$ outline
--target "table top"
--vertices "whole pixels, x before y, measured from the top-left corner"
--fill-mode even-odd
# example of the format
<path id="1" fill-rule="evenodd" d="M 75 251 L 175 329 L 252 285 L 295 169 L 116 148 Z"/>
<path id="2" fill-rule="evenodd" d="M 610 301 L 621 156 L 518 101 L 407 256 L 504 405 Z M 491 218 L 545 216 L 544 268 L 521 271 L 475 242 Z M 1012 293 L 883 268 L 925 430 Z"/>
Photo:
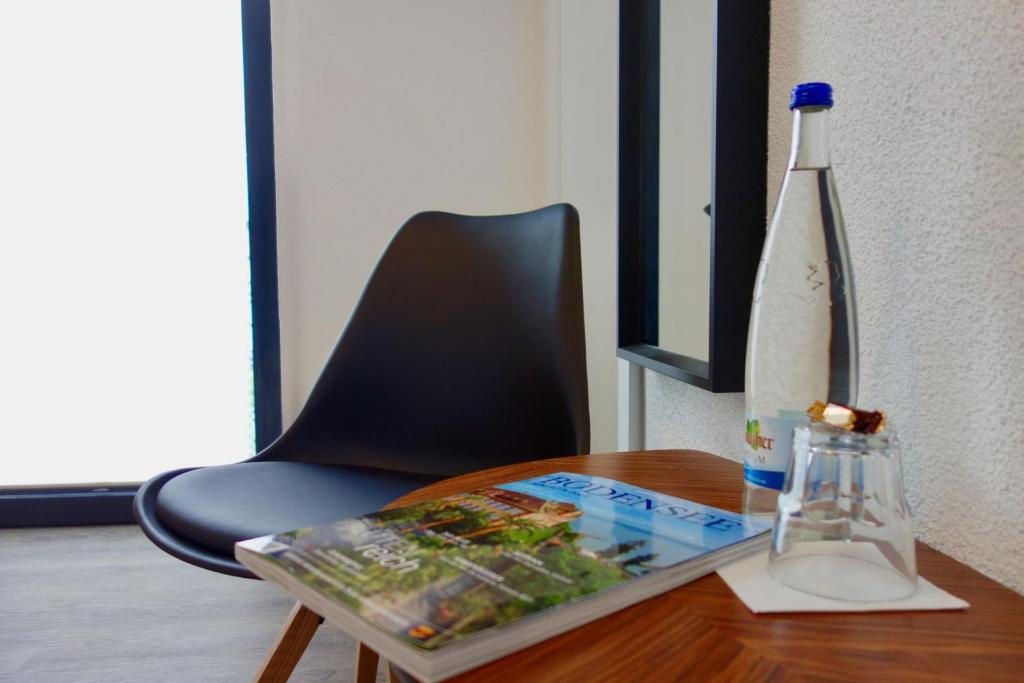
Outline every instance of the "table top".
<path id="1" fill-rule="evenodd" d="M 890 681 L 981 680 L 1024 681 L 1024 597 L 924 544 L 916 544 L 919 574 L 972 605 L 966 611 L 753 615 L 715 573 L 451 679 L 455 681 L 486 680 L 563 681 L 584 677 L 588 682 L 636 680 L 886 680 Z M 561 471 L 597 475 L 733 511 L 741 509 L 742 465 L 707 453 L 685 450 L 632 452 L 568 457 L 510 465 L 447 479 L 403 496 L 390 506 L 400 506 L 485 486 Z"/>

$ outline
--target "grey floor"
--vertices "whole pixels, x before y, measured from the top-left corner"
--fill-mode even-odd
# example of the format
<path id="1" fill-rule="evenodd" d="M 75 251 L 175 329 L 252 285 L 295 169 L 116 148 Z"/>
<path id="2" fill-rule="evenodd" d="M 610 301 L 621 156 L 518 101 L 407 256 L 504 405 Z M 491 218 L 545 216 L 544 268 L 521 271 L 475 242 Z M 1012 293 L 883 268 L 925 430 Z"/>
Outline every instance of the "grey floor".
<path id="1" fill-rule="evenodd" d="M 42 683 L 144 681 L 160 682 L 251 681 L 293 603 L 286 595 L 264 582 L 224 576 L 187 565 L 157 550 L 134 525 L 53 529 L 0 529 L 0 681 Z M 354 642 L 335 627 L 322 625 L 291 679 L 300 682 L 351 681 Z"/>

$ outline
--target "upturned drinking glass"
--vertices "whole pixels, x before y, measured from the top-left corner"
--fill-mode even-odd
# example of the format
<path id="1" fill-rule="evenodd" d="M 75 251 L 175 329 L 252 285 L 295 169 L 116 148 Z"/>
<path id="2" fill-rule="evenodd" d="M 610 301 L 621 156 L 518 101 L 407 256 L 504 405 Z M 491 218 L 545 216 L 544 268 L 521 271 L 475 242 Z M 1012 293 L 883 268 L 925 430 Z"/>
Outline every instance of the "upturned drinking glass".
<path id="1" fill-rule="evenodd" d="M 902 598 L 915 592 L 917 575 L 911 515 L 904 493 L 899 443 L 895 433 L 859 434 L 818 422 L 797 426 L 784 486 L 779 496 L 768 569 L 771 575 L 784 584 L 819 596 L 858 601 L 884 601 Z"/>

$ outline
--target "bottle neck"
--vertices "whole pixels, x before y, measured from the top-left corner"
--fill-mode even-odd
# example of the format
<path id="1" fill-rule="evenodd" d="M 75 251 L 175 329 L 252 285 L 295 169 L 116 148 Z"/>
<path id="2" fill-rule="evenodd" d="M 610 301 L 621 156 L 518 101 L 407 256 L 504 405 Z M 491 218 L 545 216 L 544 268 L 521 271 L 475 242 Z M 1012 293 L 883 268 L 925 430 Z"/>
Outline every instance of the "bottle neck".
<path id="1" fill-rule="evenodd" d="M 828 109 L 820 106 L 810 106 L 794 109 L 794 118 L 791 153 L 788 168 L 792 170 L 813 169 L 821 169 L 830 167 L 828 127 Z"/>

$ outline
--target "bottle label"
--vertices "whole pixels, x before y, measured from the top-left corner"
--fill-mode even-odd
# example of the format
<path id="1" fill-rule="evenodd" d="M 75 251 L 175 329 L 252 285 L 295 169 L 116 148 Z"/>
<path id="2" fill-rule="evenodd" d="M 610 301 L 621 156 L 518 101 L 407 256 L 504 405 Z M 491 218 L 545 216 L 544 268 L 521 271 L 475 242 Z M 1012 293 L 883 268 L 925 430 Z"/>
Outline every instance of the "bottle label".
<path id="1" fill-rule="evenodd" d="M 764 487 L 781 491 L 792 448 L 793 429 L 807 420 L 801 412 L 799 416 L 787 417 L 770 417 L 748 414 L 746 421 L 744 472 L 746 481 Z"/>

